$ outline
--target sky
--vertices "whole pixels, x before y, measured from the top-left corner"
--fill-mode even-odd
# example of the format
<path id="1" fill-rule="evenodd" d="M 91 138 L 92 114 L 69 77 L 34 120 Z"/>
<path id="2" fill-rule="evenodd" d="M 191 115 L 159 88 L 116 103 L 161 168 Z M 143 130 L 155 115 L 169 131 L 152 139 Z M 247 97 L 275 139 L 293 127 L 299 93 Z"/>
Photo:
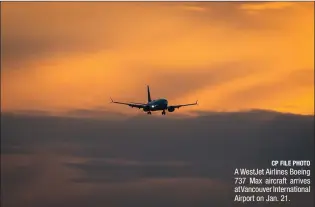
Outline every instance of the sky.
<path id="1" fill-rule="evenodd" d="M 199 99 L 199 105 L 178 111 L 182 113 L 198 110 L 207 111 L 236 111 L 256 108 L 301 114 L 314 114 L 314 8 L 312 2 L 224 2 L 74 2 L 6 2 L 1 4 L 1 112 L 24 111 L 66 112 L 77 110 L 117 112 L 125 114 L 137 114 L 142 112 L 124 106 L 109 104 L 109 97 L 122 101 L 146 102 L 146 85 L 150 84 L 152 98 L 167 98 L 170 104 L 192 103 Z"/>
<path id="2" fill-rule="evenodd" d="M 243 206 L 233 202 L 233 173 L 235 168 L 270 168 L 270 160 L 314 160 L 314 3 L 288 2 L 231 3 L 207 2 L 119 2 L 26 2 L 1 2 L 1 205 L 5 207 L 55 207 L 84 206 L 107 207 L 144 206 L 159 207 L 215 207 Z M 170 104 L 190 103 L 199 100 L 199 105 L 182 109 L 166 116 L 147 116 L 140 110 L 109 103 L 111 98 L 121 101 L 146 102 L 146 84 L 151 86 L 151 98 L 167 98 Z M 314 189 L 309 193 L 289 194 L 291 201 L 282 206 L 314 206 Z"/>

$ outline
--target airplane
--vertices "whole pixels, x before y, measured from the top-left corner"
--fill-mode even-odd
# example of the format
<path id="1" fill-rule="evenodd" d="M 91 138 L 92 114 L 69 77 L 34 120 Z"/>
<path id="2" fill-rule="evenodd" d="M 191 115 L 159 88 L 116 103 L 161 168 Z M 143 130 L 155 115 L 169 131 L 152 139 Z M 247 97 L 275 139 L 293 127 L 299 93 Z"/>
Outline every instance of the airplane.
<path id="1" fill-rule="evenodd" d="M 198 104 L 198 100 L 194 103 L 178 105 L 169 106 L 168 103 L 169 102 L 165 99 L 161 99 L 153 100 L 151 98 L 150 92 L 150 88 L 151 87 L 147 86 L 147 103 L 139 103 L 131 102 L 127 103 L 123 102 L 119 102 L 115 101 L 111 98 L 111 103 L 127 105 L 133 108 L 143 109 L 144 112 L 147 112 L 148 115 L 151 115 L 151 111 L 157 111 L 161 110 L 162 111 L 162 115 L 166 115 L 166 110 L 169 112 L 173 112 L 181 107 L 186 106 L 196 105 Z"/>

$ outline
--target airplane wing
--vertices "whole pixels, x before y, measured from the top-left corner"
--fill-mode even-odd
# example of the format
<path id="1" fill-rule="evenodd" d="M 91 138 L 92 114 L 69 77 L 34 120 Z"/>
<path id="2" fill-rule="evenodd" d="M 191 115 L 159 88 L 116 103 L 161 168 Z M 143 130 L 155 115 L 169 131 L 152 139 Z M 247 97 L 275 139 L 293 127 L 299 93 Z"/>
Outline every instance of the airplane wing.
<path id="1" fill-rule="evenodd" d="M 114 101 L 111 97 L 110 100 L 111 98 L 111 103 L 119 104 L 126 105 L 130 106 L 131 107 L 139 108 L 140 109 L 145 107 L 147 105 L 143 103 L 137 103 L 129 102 L 131 103 L 120 102 Z"/>
<path id="2" fill-rule="evenodd" d="M 198 100 L 194 103 L 186 104 L 178 105 L 168 106 L 169 108 L 173 107 L 171 108 L 179 108 L 185 106 L 197 105 L 198 104 Z"/>

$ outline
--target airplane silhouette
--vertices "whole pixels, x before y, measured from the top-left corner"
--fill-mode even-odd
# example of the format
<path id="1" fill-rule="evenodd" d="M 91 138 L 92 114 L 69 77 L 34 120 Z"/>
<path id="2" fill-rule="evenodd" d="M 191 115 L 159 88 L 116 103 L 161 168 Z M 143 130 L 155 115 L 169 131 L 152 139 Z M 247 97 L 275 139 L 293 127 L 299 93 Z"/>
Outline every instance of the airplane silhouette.
<path id="1" fill-rule="evenodd" d="M 137 103 L 131 102 L 127 103 L 123 102 L 119 102 L 115 101 L 111 98 L 111 103 L 127 105 L 133 108 L 143 109 L 144 112 L 147 112 L 147 114 L 151 114 L 151 111 L 157 111 L 162 110 L 162 115 L 164 115 L 166 114 L 165 110 L 167 110 L 169 112 L 174 112 L 176 108 L 178 109 L 181 107 L 186 106 L 197 105 L 198 103 L 198 101 L 194 102 L 196 103 L 178 105 L 168 106 L 168 101 L 165 99 L 161 99 L 153 100 L 151 99 L 150 90 L 149 86 L 147 86 L 147 96 L 148 102 L 146 103 Z"/>

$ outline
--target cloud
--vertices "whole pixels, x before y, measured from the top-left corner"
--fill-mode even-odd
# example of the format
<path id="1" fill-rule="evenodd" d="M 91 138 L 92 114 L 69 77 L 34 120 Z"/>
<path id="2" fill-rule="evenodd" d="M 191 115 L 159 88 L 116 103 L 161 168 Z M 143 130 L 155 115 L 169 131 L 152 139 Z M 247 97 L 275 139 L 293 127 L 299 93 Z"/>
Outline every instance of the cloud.
<path id="1" fill-rule="evenodd" d="M 313 13 L 313 4 L 297 3 L 285 9 L 271 9 L 258 15 L 250 15 L 239 8 L 246 3 L 207 2 L 187 3 L 180 2 L 124 3 L 120 2 L 68 3 L 49 2 L 28 4 L 22 3 L 3 3 L 2 8 L 2 50 L 1 111 L 32 110 L 40 110 L 54 112 L 81 109 L 92 110 L 109 102 L 107 97 L 112 96 L 117 99 L 136 101 L 145 100 L 145 94 L 140 92 L 146 84 L 150 84 L 157 96 L 163 96 L 177 103 L 200 99 L 202 110 L 221 110 L 221 106 L 230 110 L 236 109 L 220 101 L 236 90 L 242 91 L 245 87 L 271 81 L 270 77 L 280 79 L 283 74 L 298 70 L 313 67 L 313 43 L 314 30 Z M 291 112 L 304 113 L 314 107 L 309 93 L 303 92 L 303 104 L 290 108 Z M 110 105 L 107 109 L 127 114 L 132 112 L 127 108 Z M 277 106 L 263 101 L 265 108 L 278 110 L 282 106 Z M 182 7 L 203 8 L 204 12 L 187 11 Z M 254 108 L 258 105 L 246 103 L 246 108 Z M 292 81 L 292 88 L 299 87 L 297 81 Z M 279 96 L 277 105 L 284 104 Z M 280 92 L 289 95 L 287 89 Z M 287 102 L 291 102 L 294 97 L 290 97 Z M 275 73 L 280 77 L 272 77 Z M 261 100 L 256 97 L 255 102 Z M 237 109 L 244 108 L 240 105 Z M 237 102 L 242 100 L 231 100 Z"/>
<path id="2" fill-rule="evenodd" d="M 70 169 L 63 166 L 62 161 L 66 160 L 70 161 L 81 160 L 74 158 L 74 159 L 70 156 L 61 156 L 56 153 L 43 152 L 39 147 L 31 154 L 21 156 L 1 154 L 1 162 L 3 166 L 1 169 L 1 192 L 3 196 L 2 204 L 6 206 L 33 206 L 42 201 L 49 202 L 53 200 L 60 200 L 72 198 L 75 195 L 77 195 L 87 191 L 87 189 L 78 188 L 76 185 L 66 185 L 67 181 L 70 177 L 74 178 L 81 173 L 75 172 Z M 44 189 L 43 186 L 47 186 Z"/>
<path id="3" fill-rule="evenodd" d="M 266 81 L 254 84 L 250 86 L 240 90 L 230 91 L 231 94 L 220 100 L 219 103 L 232 103 L 231 105 L 247 107 L 250 105 L 263 108 L 267 101 L 271 104 L 277 104 L 278 100 L 277 97 L 281 97 L 283 101 L 281 102 L 287 104 L 281 104 L 283 107 L 282 111 L 289 112 L 293 106 L 298 107 L 298 105 L 302 105 L 300 99 L 299 104 L 290 99 L 292 97 L 303 97 L 303 93 L 307 94 L 307 97 L 311 98 L 313 93 L 309 89 L 313 87 L 314 83 L 314 69 L 302 69 L 300 70 L 292 71 L 291 73 L 287 73 L 282 75 L 278 78 L 274 80 Z M 290 91 L 290 94 L 283 94 L 284 91 Z M 312 114 L 314 111 L 303 112 L 305 113 Z M 287 108 L 286 106 L 291 106 Z"/>
<path id="4" fill-rule="evenodd" d="M 259 74 L 262 73 L 254 66 L 258 64 L 255 60 L 249 60 L 247 61 L 238 61 L 222 63 L 211 64 L 201 67 L 189 68 L 191 67 L 174 67 L 170 68 L 165 66 L 154 66 L 154 65 L 141 68 L 135 68 L 134 71 L 141 73 L 143 80 L 148 82 L 151 88 L 151 93 L 154 98 L 163 97 L 167 97 L 169 101 L 171 101 L 186 94 L 194 93 L 195 92 L 206 87 L 213 87 L 223 85 L 228 82 L 232 82 L 236 80 Z M 123 96 L 137 97 L 141 96 L 144 97 L 145 93 L 139 93 L 139 91 L 145 91 L 145 85 L 139 86 L 133 91 L 127 92 L 129 93 Z M 145 68 L 151 68 L 156 72 L 152 73 L 150 71 L 145 71 Z M 172 85 L 177 87 L 170 88 Z M 196 101 L 195 100 L 186 100 L 189 101 Z"/>
<path id="5" fill-rule="evenodd" d="M 206 8 L 199 6 L 188 5 L 180 7 L 185 10 L 196 12 L 203 12 L 207 10 Z"/>
<path id="6" fill-rule="evenodd" d="M 101 119 L 105 119 L 110 120 L 108 119 L 115 120 L 120 119 L 124 119 L 128 118 L 124 114 L 117 112 L 112 112 L 108 110 L 96 109 L 77 109 L 73 110 L 67 111 L 64 113 L 61 114 L 68 117 L 86 118 L 90 118 L 94 119 L 97 118 Z"/>
<path id="7" fill-rule="evenodd" d="M 146 204 L 150 206 L 159 206 L 166 202 L 171 206 L 189 206 L 193 203 L 202 206 L 230 206 L 230 200 L 225 198 L 232 196 L 231 173 L 235 167 L 260 168 L 269 166 L 269 161 L 273 159 L 307 159 L 313 161 L 314 154 L 313 149 L 314 117 L 260 110 L 256 111 L 227 113 L 212 112 L 198 112 L 201 116 L 193 118 L 171 119 L 144 116 L 131 118 L 126 120 L 114 121 L 109 120 L 68 118 L 64 117 L 13 115 L 2 113 L 1 126 L 1 180 L 2 202 L 7 206 L 79 206 L 103 206 L 109 204 L 113 206 L 122 206 L 131 205 Z M 30 152 L 23 154 L 16 152 L 7 153 L 6 147 L 21 145 Z M 303 203 L 306 207 L 312 201 L 312 197 L 310 193 L 301 200 L 297 198 L 296 205 Z"/>
<path id="8" fill-rule="evenodd" d="M 270 2 L 258 3 L 254 2 L 256 3 L 245 3 L 240 5 L 240 9 L 250 11 L 257 11 L 273 9 L 283 9 L 294 6 L 296 4 L 293 2 Z"/>
<path id="9" fill-rule="evenodd" d="M 188 163 L 183 162 L 179 161 L 168 161 L 146 162 L 134 160 L 129 160 L 113 158 L 106 158 L 104 159 L 93 159 L 85 163 L 77 164 L 68 164 L 68 166 L 85 172 L 86 176 L 79 178 L 73 179 L 74 182 L 83 183 L 98 183 L 127 182 L 134 182 L 143 180 L 148 179 L 157 179 L 180 178 L 194 178 L 192 177 L 200 178 L 200 176 L 191 174 L 191 171 L 194 171 L 193 167 Z"/>

